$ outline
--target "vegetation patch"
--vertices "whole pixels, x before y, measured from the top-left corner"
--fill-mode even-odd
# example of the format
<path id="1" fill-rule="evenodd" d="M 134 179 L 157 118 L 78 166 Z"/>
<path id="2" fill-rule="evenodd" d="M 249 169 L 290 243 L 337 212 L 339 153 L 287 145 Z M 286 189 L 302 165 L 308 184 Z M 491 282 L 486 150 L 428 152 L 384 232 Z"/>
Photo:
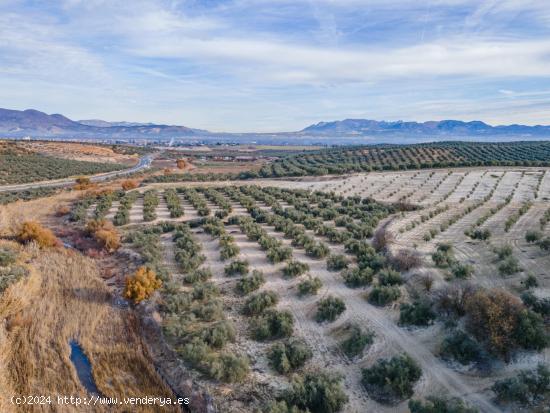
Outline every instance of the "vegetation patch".
<path id="1" fill-rule="evenodd" d="M 373 398 L 382 403 L 392 404 L 411 397 L 414 392 L 413 388 L 415 384 L 421 377 L 422 371 L 418 364 L 409 356 L 405 354 L 406 355 L 396 356 L 388 360 L 380 360 L 372 366 L 362 370 L 362 383 Z"/>
<path id="2" fill-rule="evenodd" d="M 374 339 L 374 333 L 370 331 L 363 331 L 360 326 L 354 324 L 347 326 L 346 330 L 347 336 L 340 344 L 342 351 L 350 358 L 361 357 L 363 353 L 366 347 L 367 348 L 373 343 Z"/>
<path id="3" fill-rule="evenodd" d="M 269 349 L 268 356 L 271 367 L 281 374 L 286 374 L 302 367 L 313 355 L 311 350 L 304 341 L 297 339 L 292 339 L 284 342 L 275 344 Z"/>
<path id="4" fill-rule="evenodd" d="M 317 307 L 316 320 L 319 322 L 327 321 L 331 322 L 336 320 L 345 310 L 346 306 L 344 302 L 341 298 L 332 296 L 327 297 L 322 299 L 318 301 Z"/>

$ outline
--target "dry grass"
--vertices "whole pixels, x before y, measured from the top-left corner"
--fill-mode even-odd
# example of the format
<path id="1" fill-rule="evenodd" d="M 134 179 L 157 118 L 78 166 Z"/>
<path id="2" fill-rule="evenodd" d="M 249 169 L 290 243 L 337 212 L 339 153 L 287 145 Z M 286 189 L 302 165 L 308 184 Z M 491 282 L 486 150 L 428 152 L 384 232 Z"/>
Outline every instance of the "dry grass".
<path id="1" fill-rule="evenodd" d="M 29 150 L 50 156 L 61 158 L 96 162 L 125 163 L 130 164 L 135 162 L 136 156 L 115 153 L 110 147 L 104 146 L 66 142 L 21 142 L 18 144 Z"/>
<path id="2" fill-rule="evenodd" d="M 54 196 L 28 201 L 27 202 L 19 201 L 5 205 L 0 206 L 0 236 L 10 237 L 16 234 L 20 227 L 21 223 L 30 219 L 42 222 L 46 222 L 52 218 L 56 213 L 58 208 L 62 206 L 66 206 L 79 195 L 76 191 L 62 192 Z"/>
<path id="3" fill-rule="evenodd" d="M 141 341 L 138 324 L 130 311 L 114 307 L 109 291 L 102 281 L 94 261 L 72 251 L 45 250 L 38 254 L 32 244 L 25 249 L 30 260 L 31 276 L 19 283 L 12 285 L 0 298 L 0 319 L 16 316 L 22 320 L 31 320 L 29 324 L 15 326 L 9 333 L 4 327 L 0 328 L 0 411 L 5 412 L 15 411 L 12 406 L 5 404 L 5 396 L 13 394 L 63 395 L 86 396 L 86 392 L 80 384 L 70 360 L 70 340 L 75 339 L 81 344 L 92 365 L 94 378 L 99 389 L 104 395 L 112 397 L 169 396 L 170 392 L 153 369 Z M 172 410 L 152 406 L 132 409 L 136 411 L 152 412 Z M 105 406 L 92 408 L 85 411 L 124 411 Z M 63 408 L 56 406 L 55 411 L 83 411 L 73 407 Z M 30 411 L 53 411 L 35 405 Z"/>

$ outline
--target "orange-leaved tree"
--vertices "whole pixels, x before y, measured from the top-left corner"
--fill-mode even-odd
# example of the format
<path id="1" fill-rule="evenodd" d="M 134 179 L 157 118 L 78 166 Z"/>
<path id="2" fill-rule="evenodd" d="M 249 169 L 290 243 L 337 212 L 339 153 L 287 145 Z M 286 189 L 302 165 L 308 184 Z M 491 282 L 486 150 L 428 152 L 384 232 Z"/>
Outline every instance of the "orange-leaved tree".
<path id="1" fill-rule="evenodd" d="M 480 289 L 470 296 L 466 302 L 466 311 L 468 318 L 468 327 L 479 340 L 485 341 L 492 352 L 507 358 L 509 354 L 517 345 L 514 335 L 518 325 L 519 315 L 524 307 L 522 303 L 518 298 L 503 290 L 486 290 Z"/>
<path id="2" fill-rule="evenodd" d="M 131 276 L 127 277 L 125 281 L 124 297 L 137 303 L 149 298 L 157 289 L 161 287 L 162 283 L 157 277 L 154 271 L 149 268 L 142 266 Z"/>
<path id="3" fill-rule="evenodd" d="M 134 189 L 138 187 L 139 185 L 139 181 L 135 179 L 126 179 L 128 180 L 124 180 L 121 184 L 122 189 L 127 190 Z"/>
<path id="4" fill-rule="evenodd" d="M 184 169 L 186 166 L 186 161 L 183 159 L 178 159 L 176 162 L 176 164 L 179 170 L 180 169 Z"/>
<path id="5" fill-rule="evenodd" d="M 39 222 L 35 221 L 25 221 L 22 225 L 20 230 L 18 234 L 18 238 L 20 242 L 26 243 L 34 241 L 41 247 L 52 247 L 61 246 L 60 240 L 55 236 L 51 230 L 42 226 Z"/>

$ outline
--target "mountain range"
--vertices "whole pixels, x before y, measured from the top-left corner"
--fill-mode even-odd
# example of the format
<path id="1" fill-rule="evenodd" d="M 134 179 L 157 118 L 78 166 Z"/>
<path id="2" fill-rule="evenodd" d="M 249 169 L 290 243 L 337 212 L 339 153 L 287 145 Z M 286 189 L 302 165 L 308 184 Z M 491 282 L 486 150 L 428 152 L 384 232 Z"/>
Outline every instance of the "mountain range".
<path id="1" fill-rule="evenodd" d="M 443 120 L 439 121 L 415 122 L 396 121 L 392 122 L 361 119 L 349 119 L 327 122 L 320 122 L 295 132 L 264 133 L 217 133 L 184 126 L 129 122 L 109 122 L 97 119 L 74 121 L 60 114 L 48 114 L 32 109 L 22 111 L 6 109 L 0 109 L 0 137 L 66 138 L 99 139 L 136 139 L 221 141 L 249 142 L 320 143 L 335 143 L 332 138 L 338 138 L 338 143 L 406 143 L 441 140 L 529 140 L 550 139 L 550 126 L 503 125 L 493 126 L 480 121 Z"/>

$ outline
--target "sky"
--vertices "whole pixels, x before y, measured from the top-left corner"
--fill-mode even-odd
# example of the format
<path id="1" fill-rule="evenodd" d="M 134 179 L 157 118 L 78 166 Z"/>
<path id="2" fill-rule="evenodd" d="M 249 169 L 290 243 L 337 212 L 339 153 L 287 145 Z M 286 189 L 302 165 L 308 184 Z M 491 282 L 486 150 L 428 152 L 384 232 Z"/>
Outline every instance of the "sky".
<path id="1" fill-rule="evenodd" d="M 482 120 L 492 124 L 550 124 L 550 0 L 213 0 L 0 0 L 0 108 L 20 109 L 34 108 L 49 113 L 61 113 L 72 119 L 96 119 L 174 124 L 214 131 L 243 132 L 296 131 L 316 122 L 350 118 L 421 121 L 445 119 Z"/>

